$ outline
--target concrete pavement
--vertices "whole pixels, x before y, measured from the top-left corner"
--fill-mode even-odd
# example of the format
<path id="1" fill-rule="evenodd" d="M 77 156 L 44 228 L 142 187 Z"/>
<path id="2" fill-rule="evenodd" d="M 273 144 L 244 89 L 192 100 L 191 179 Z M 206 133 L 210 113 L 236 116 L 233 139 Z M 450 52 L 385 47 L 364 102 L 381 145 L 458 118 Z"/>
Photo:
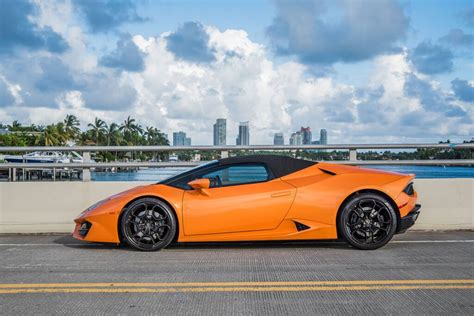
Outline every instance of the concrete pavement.
<path id="1" fill-rule="evenodd" d="M 148 313 L 159 314 L 292 314 L 378 314 L 382 313 L 401 314 L 415 313 L 432 314 L 474 314 L 474 308 L 474 234 L 470 232 L 409 232 L 398 236 L 384 248 L 374 251 L 360 251 L 338 242 L 188 244 L 175 245 L 163 251 L 152 253 L 137 252 L 125 247 L 79 242 L 66 235 L 44 236 L 0 236 L 0 314 L 125 314 Z"/>

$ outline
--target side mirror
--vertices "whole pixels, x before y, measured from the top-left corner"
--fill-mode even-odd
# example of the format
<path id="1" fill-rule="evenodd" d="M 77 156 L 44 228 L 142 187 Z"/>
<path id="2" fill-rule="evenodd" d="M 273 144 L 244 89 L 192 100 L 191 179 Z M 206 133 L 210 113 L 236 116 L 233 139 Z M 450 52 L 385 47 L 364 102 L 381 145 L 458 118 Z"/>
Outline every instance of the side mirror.
<path id="1" fill-rule="evenodd" d="M 192 187 L 192 188 L 196 190 L 200 190 L 209 189 L 210 185 L 210 180 L 206 178 L 202 178 L 200 179 L 196 179 L 192 181 L 191 181 L 187 184 Z"/>

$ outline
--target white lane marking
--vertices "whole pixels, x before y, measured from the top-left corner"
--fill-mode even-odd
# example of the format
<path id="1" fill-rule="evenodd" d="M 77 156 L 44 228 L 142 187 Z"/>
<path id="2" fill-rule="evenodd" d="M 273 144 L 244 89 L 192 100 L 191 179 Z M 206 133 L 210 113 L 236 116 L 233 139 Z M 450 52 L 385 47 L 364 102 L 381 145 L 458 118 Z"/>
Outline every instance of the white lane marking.
<path id="1" fill-rule="evenodd" d="M 9 247 L 18 247 L 41 246 L 98 246 L 109 245 L 111 246 L 115 244 L 90 243 L 79 243 L 57 244 L 50 244 L 46 243 L 42 244 L 38 243 L 25 243 L 21 244 L 15 243 L 1 244 L 0 242 L 0 246 Z M 473 243 L 474 240 L 401 240 L 397 241 L 392 241 L 388 243 L 391 243 Z M 346 242 L 333 242 L 315 241 L 314 244 L 343 244 Z M 219 243 L 215 241 L 214 245 L 219 245 Z M 302 245 L 295 242 L 295 246 Z M 192 247 L 192 242 L 187 244 Z M 248 242 L 244 242 L 242 243 L 248 244 Z M 225 244 L 221 244 L 221 246 L 225 246 Z M 289 245 L 288 243 L 283 245 Z"/>
<path id="2" fill-rule="evenodd" d="M 392 241 L 388 243 L 469 243 L 474 242 L 474 240 L 422 240 L 414 241 L 406 240 L 403 240 L 399 241 Z"/>

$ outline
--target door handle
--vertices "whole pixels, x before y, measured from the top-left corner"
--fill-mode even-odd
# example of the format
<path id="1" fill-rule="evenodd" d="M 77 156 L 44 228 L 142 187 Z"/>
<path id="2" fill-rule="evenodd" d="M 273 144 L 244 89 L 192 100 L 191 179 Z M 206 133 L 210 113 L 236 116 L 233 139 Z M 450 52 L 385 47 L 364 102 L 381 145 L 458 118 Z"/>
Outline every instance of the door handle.
<path id="1" fill-rule="evenodd" d="M 272 198 L 279 197 L 287 196 L 291 194 L 291 191 L 285 191 L 283 192 L 279 192 L 271 194 L 271 196 Z"/>

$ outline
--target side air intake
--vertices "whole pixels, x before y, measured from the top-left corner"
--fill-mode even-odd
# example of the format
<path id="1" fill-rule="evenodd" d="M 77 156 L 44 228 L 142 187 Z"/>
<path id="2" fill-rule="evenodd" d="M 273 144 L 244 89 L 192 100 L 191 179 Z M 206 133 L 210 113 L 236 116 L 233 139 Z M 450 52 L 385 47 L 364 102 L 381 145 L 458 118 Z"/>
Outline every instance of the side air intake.
<path id="1" fill-rule="evenodd" d="M 326 170 L 322 168 L 319 168 L 321 171 L 327 174 L 331 175 L 335 175 L 337 174 L 331 171 L 327 170 Z"/>
<path id="2" fill-rule="evenodd" d="M 297 231 L 303 231 L 309 229 L 310 227 L 301 223 L 294 221 L 296 226 Z"/>

